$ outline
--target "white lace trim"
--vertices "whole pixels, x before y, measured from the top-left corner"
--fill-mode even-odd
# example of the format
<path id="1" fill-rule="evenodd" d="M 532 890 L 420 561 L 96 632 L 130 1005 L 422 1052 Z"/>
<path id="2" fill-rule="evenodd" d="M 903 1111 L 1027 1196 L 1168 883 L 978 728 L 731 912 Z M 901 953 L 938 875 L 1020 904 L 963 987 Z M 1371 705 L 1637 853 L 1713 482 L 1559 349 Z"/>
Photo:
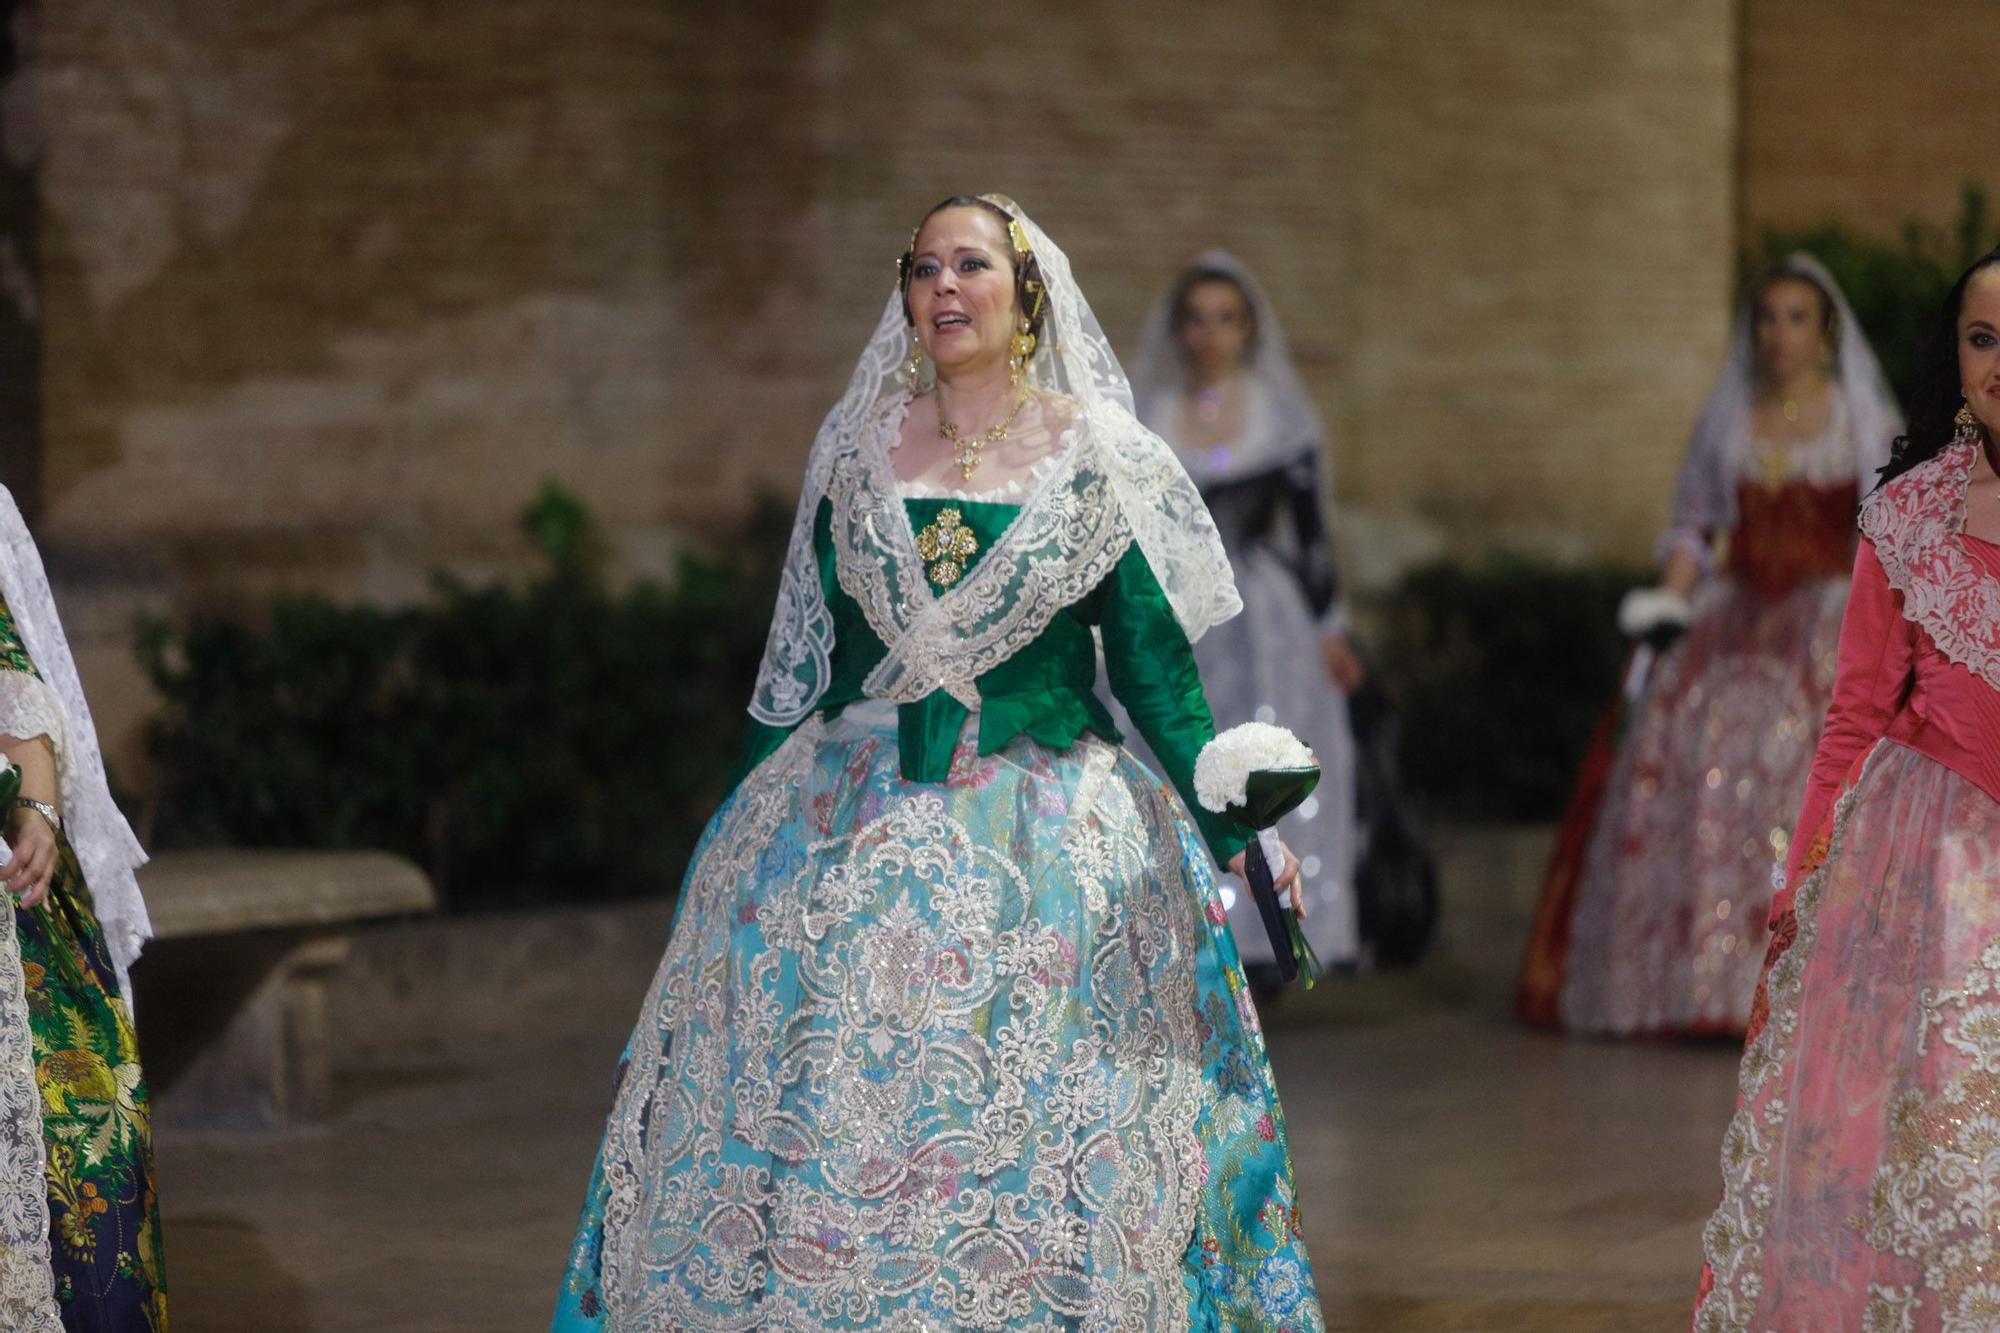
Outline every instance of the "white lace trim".
<path id="1" fill-rule="evenodd" d="M 0 734 L 23 740 L 47 737 L 58 756 L 67 753 L 70 747 L 61 702 L 43 680 L 28 672 L 0 668 Z"/>
<path id="2" fill-rule="evenodd" d="M 1737 467 L 1739 478 L 1768 483 L 1774 475 L 1783 482 L 1801 482 L 1817 487 L 1827 488 L 1856 482 L 1857 447 L 1851 427 L 1852 413 L 1838 393 L 1830 395 L 1831 412 L 1827 428 L 1813 439 L 1788 445 L 1760 440 L 1748 432 L 1738 454 Z"/>
<path id="3" fill-rule="evenodd" d="M 977 707 L 976 679 L 1034 641 L 1063 608 L 1083 598 L 1109 574 L 1133 539 L 1100 471 L 1081 469 L 1075 447 L 1060 448 L 1061 463 L 961 582 L 941 594 L 933 591 L 899 494 L 886 438 L 894 421 L 885 415 L 871 447 L 836 470 L 830 494 L 834 504 L 833 539 L 839 585 L 859 604 L 876 635 L 891 648 L 862 686 L 869 696 L 910 704 L 942 688 L 968 707 Z"/>
<path id="4" fill-rule="evenodd" d="M 0 1328 L 35 1333 L 62 1333 L 53 1287 L 45 1144 L 18 934 L 10 919 L 0 931 Z"/>
<path id="5" fill-rule="evenodd" d="M 942 486 L 923 481 L 898 480 L 897 489 L 901 499 L 946 500 L 977 503 L 1021 504 L 1032 492 L 1050 477 L 1061 464 L 1066 450 L 1059 449 L 1033 464 L 1027 476 L 1013 478 L 996 487 L 976 492 Z"/>
<path id="6" fill-rule="evenodd" d="M 1964 527 L 1967 492 L 1977 448 L 1972 430 L 1962 433 L 1937 456 L 1899 476 L 1868 498 L 1861 511 L 1860 531 L 1873 542 L 1891 588 L 1902 594 L 1904 616 L 1924 630 L 1944 656 L 1968 669 L 1993 688 L 2000 691 L 2000 583 L 1965 548 L 1959 539 Z"/>
<path id="7" fill-rule="evenodd" d="M 900 378 L 908 344 L 900 292 L 892 291 L 844 396 L 822 424 L 809 461 L 750 713 L 764 724 L 790 727 L 810 713 L 830 679 L 834 632 L 812 544 L 820 500 L 833 500 L 838 576 L 890 650 L 864 687 L 871 695 L 908 703 L 942 687 L 964 702 L 977 696 L 971 682 L 1033 640 L 1059 610 L 1088 591 L 1136 541 L 1190 642 L 1241 609 L 1228 559 L 1199 493 L 1171 449 L 1133 416 L 1130 386 L 1058 247 L 1009 203 L 1038 260 L 1048 293 L 1048 328 L 1026 374 L 1032 389 L 1075 403 L 1076 415 L 1064 453 L 1037 483 L 1008 531 L 946 595 L 935 596 L 923 574 L 884 439 L 886 424 L 908 393 Z"/>

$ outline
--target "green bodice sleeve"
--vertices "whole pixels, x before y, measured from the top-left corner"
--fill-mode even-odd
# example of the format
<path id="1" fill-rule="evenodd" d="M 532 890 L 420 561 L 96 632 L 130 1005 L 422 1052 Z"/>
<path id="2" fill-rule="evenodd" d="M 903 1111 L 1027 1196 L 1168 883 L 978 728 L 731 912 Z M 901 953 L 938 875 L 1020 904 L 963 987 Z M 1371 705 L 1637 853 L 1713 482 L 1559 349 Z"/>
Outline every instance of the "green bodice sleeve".
<path id="1" fill-rule="evenodd" d="M 1225 864 L 1248 845 L 1252 832 L 1229 817 L 1203 809 L 1196 798 L 1193 779 L 1196 758 L 1217 732 L 1190 644 L 1137 543 L 1127 549 L 1112 575 L 1098 591 L 1105 664 L 1110 687 L 1167 772 L 1219 864 Z"/>
<path id="2" fill-rule="evenodd" d="M 1101 627 L 1110 686 L 1159 758 L 1218 860 L 1225 862 L 1248 844 L 1249 832 L 1233 821 L 1198 808 L 1192 778 L 1195 757 L 1215 732 L 1190 646 L 1141 551 L 1134 545 L 1093 593 L 1059 613 L 1036 641 L 979 678 L 978 751 L 990 755 L 1023 734 L 1055 749 L 1069 748 L 1087 731 L 1115 742 L 1123 738 L 1096 693 L 1097 649 L 1091 627 Z M 840 588 L 834 573 L 830 503 L 822 502 L 815 523 L 815 546 L 824 596 L 836 629 L 831 678 L 817 709 L 828 716 L 865 697 L 862 684 L 887 652 L 857 604 Z M 943 782 L 969 712 L 958 700 L 941 690 L 897 709 L 900 770 L 909 781 Z M 1018 511 L 1017 505 L 913 498 L 905 502 L 913 529 L 920 531 L 952 507 L 979 543 L 972 564 L 999 539 Z M 754 722 L 737 775 L 739 780 L 780 746 L 792 730 Z"/>

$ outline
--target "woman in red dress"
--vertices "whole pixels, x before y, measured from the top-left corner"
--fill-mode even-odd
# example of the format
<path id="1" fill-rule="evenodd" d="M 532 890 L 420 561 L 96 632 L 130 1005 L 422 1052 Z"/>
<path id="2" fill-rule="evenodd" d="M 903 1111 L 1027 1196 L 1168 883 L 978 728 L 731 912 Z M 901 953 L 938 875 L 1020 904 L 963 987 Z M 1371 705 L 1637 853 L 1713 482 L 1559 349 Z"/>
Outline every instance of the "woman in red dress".
<path id="1" fill-rule="evenodd" d="M 1633 600 L 1665 606 L 1686 632 L 1663 651 L 1636 649 L 1631 708 L 1616 708 L 1600 729 L 1563 827 L 1521 979 L 1518 1007 L 1527 1021 L 1594 1034 L 1734 1035 L 1743 1029 L 1760 968 L 1774 861 L 1781 860 L 1829 695 L 1859 497 L 1885 462 L 1900 421 L 1874 357 L 1831 276 L 1809 256 L 1792 255 L 1754 283 L 1733 337 L 1731 361 L 1701 417 L 1678 487 L 1672 526 L 1662 542 L 1662 587 Z"/>
<path id="2" fill-rule="evenodd" d="M 1724 1198 L 1704 1231 L 1706 1268 L 1695 1323 L 1699 1330 L 1983 1330 L 2000 1328 L 2000 544 L 2000 249 L 1963 276 L 1943 308 L 1930 384 L 1881 487 L 1867 500 L 1838 655 L 1838 678 L 1772 919 L 1772 940 L 1751 1016 L 1736 1111 L 1723 1143 Z"/>

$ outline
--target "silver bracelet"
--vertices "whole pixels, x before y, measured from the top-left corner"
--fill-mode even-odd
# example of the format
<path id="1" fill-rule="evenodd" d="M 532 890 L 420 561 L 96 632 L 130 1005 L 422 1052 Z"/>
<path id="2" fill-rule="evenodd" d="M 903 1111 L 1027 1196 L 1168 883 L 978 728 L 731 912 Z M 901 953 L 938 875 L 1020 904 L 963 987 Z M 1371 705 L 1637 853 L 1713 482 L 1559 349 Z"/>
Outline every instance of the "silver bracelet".
<path id="1" fill-rule="evenodd" d="M 62 817 L 53 804 L 24 797 L 15 799 L 15 807 L 33 810 L 47 821 L 53 832 L 59 835 L 63 833 L 64 829 Z"/>

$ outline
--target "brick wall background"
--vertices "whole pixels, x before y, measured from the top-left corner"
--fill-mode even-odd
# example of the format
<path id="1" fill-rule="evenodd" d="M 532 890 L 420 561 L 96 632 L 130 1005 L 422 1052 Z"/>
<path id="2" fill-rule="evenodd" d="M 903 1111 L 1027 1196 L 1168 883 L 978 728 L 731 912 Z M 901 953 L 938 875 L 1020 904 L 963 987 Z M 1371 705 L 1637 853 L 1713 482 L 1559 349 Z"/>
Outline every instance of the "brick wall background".
<path id="1" fill-rule="evenodd" d="M 2000 156 L 1994 136 L 2000 125 L 1985 89 L 2000 59 L 2000 0 L 1743 0 L 1744 96 L 1741 151 L 1743 215 L 1747 228 L 1809 224 L 1835 218 L 1890 238 L 1911 218 L 1948 226 L 1957 219 L 1961 186 L 1978 182 L 2000 204 Z"/>
<path id="2" fill-rule="evenodd" d="M 1731 201 L 1733 5 L 1703 0 L 1664 16 L 1641 0 L 1529 7 L 1469 0 L 1414 10 L 1392 1 L 1169 6 L 1142 23 L 1111 5 L 1044 6 L 1001 42 L 952 11 L 565 0 L 443 0 L 365 7 L 306 0 L 221 0 L 155 9 L 113 0 L 72 0 L 44 11 L 38 86 L 47 208 L 48 486 L 55 529 L 143 537 L 217 578 L 197 549 L 220 543 L 321 586 L 394 595 L 423 564 L 489 548 L 542 474 L 562 474 L 623 529 L 719 529 L 759 483 L 789 489 L 809 430 L 846 370 L 910 220 L 931 198 L 967 187 L 1011 190 L 1066 244 L 1113 333 L 1128 335 L 1176 260 L 1207 243 L 1238 248 L 1278 294 L 1309 378 L 1341 425 L 1342 499 L 1390 524 L 1419 519 L 1477 545 L 1513 528 L 1580 548 L 1633 547 L 1714 347 Z M 1544 507 L 1546 484 L 1617 416 L 1640 462 L 1613 505 Z M 1671 292 L 1669 308 L 1629 318 L 1633 284 Z"/>
<path id="3" fill-rule="evenodd" d="M 938 196 L 983 188 L 1014 193 L 1065 246 L 1108 329 L 1129 345 L 1149 301 L 1185 255 L 1218 243 L 1239 252 L 1268 284 L 1332 428 L 1342 553 L 1358 583 L 1380 585 L 1414 558 L 1511 546 L 1577 556 L 1643 557 L 1660 523 L 1687 428 L 1720 360 L 1740 222 L 1845 211 L 1885 226 L 1913 208 L 1949 211 L 1973 136 L 1935 135 L 1935 155 L 1890 152 L 1949 95 L 1927 62 L 1995 40 L 1994 0 L 1934 0 L 1922 42 L 1906 42 L 1910 7 L 1793 0 L 1482 0 L 1026 5 L 1000 11 L 704 0 L 182 0 L 44 2 L 28 66 L 2 101 L 9 154 L 35 164 L 41 186 L 44 538 L 66 569 L 86 670 L 112 730 L 128 735 L 146 707 L 124 641 L 134 606 L 253 605 L 280 586 L 393 599 L 415 595 L 437 565 L 477 574 L 519 565 L 515 512 L 552 475 L 590 501 L 635 568 L 660 568 L 677 543 L 725 536 L 760 488 L 791 494 L 811 434 L 871 327 L 907 227 Z M 1852 74 L 1894 60 L 1858 101 Z"/>
<path id="4" fill-rule="evenodd" d="M 1462 556 L 1499 545 L 1566 554 L 1646 558 L 1657 533 L 1691 421 L 1719 366 L 1728 323 L 1734 198 L 1735 4 L 1709 0 L 1665 6 L 1609 0 L 1525 6 L 1464 0 L 1422 8 L 1378 0 L 1343 5 L 1342 61 L 1351 74 L 1352 172 L 1344 187 L 1353 291 L 1342 333 L 1352 369 L 1331 387 L 1344 425 L 1340 447 L 1349 562 L 1365 577 L 1441 547 Z"/>

